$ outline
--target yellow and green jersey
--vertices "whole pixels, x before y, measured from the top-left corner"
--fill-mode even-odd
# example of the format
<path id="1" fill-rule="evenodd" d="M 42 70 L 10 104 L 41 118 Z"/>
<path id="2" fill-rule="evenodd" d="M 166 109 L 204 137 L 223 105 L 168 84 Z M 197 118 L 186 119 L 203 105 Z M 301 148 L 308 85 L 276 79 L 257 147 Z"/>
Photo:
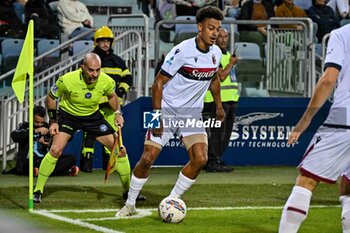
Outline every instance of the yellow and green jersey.
<path id="1" fill-rule="evenodd" d="M 50 92 L 50 96 L 54 98 L 60 98 L 60 102 L 59 107 L 66 112 L 72 115 L 77 116 L 86 116 L 90 115 L 95 112 L 99 109 L 99 103 L 102 96 L 108 96 L 114 93 L 115 89 L 115 81 L 107 75 L 105 73 L 101 72 L 96 82 L 92 84 L 86 84 L 84 81 L 81 68 L 77 70 L 69 73 L 62 76 L 57 80 L 55 85 L 51 88 Z"/>
<path id="2" fill-rule="evenodd" d="M 225 80 L 220 82 L 220 89 L 221 101 L 223 102 L 227 102 L 232 101 L 237 102 L 239 99 L 238 85 L 236 77 L 231 77 L 231 75 L 236 75 L 231 73 L 225 79 Z M 221 67 L 224 68 L 229 64 L 231 57 L 231 55 L 228 51 L 226 54 L 222 54 L 222 57 L 220 61 Z M 204 100 L 205 103 L 209 103 L 214 101 L 214 100 L 209 89 L 206 93 Z M 234 67 L 231 68 L 234 69 Z"/>

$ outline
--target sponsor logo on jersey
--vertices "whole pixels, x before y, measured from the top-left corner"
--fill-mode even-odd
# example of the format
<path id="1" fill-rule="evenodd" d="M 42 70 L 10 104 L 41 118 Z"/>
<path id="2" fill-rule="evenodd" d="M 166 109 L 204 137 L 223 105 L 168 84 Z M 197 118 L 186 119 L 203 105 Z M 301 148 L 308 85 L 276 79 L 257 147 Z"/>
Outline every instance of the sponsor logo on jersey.
<path id="1" fill-rule="evenodd" d="M 106 132 L 108 129 L 107 125 L 105 124 L 101 124 L 99 128 L 101 132 Z"/>
<path id="2" fill-rule="evenodd" d="M 213 76 L 214 76 L 217 70 L 217 68 L 200 68 L 186 67 L 182 67 L 179 71 L 179 73 L 185 77 L 190 79 L 206 81 L 207 80 L 211 80 Z"/>
<path id="3" fill-rule="evenodd" d="M 89 92 L 88 91 L 85 95 L 86 100 L 87 99 L 90 99 L 92 96 L 93 95 Z"/>
<path id="4" fill-rule="evenodd" d="M 326 55 L 329 55 L 333 53 L 334 49 L 332 48 L 330 49 L 329 49 Z"/>
<path id="5" fill-rule="evenodd" d="M 169 64 L 167 65 L 171 66 L 174 59 L 174 56 L 173 56 L 165 62 L 167 63 L 165 64 Z"/>

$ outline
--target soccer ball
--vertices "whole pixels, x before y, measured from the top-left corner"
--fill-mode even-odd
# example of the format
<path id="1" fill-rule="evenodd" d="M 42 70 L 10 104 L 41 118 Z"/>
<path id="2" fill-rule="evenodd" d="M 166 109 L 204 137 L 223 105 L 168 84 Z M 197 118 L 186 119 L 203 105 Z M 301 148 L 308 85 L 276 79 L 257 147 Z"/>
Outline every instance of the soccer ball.
<path id="1" fill-rule="evenodd" d="M 169 197 L 165 197 L 160 203 L 158 208 L 158 212 L 160 217 L 163 221 L 163 222 L 170 223 L 178 223 L 182 221 L 185 218 L 186 214 L 186 205 L 183 200 L 179 198 Z"/>

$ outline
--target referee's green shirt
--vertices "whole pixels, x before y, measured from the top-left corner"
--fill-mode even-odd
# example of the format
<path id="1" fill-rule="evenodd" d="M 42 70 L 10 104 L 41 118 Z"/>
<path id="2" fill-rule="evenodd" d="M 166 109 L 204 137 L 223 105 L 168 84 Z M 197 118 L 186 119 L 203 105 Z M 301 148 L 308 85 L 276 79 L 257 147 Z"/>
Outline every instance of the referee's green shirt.
<path id="1" fill-rule="evenodd" d="M 105 73 L 101 72 L 96 82 L 92 84 L 86 84 L 83 79 L 82 70 L 78 68 L 78 70 L 68 73 L 62 76 L 57 80 L 55 85 L 50 89 L 50 95 L 55 98 L 60 98 L 60 103 L 59 105 L 61 109 L 70 114 L 76 116 L 86 116 L 90 115 L 95 112 L 99 109 L 99 102 L 102 96 L 108 96 L 114 93 L 115 89 L 115 81 Z"/>

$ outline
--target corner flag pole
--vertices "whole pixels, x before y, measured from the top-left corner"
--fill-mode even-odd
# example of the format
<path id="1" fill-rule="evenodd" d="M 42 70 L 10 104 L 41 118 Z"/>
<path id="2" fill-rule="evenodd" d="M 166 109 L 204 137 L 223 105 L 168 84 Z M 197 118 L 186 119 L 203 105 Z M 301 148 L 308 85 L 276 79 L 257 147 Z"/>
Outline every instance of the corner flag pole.
<path id="1" fill-rule="evenodd" d="M 29 201 L 28 203 L 29 211 L 33 211 L 33 147 L 33 136 L 34 132 L 33 111 L 34 106 L 33 89 L 34 59 L 34 23 L 31 19 L 28 25 L 27 33 L 25 39 L 19 58 L 14 76 L 11 84 L 15 94 L 20 104 L 24 103 L 25 90 L 27 78 L 28 76 L 29 80 L 29 135 Z"/>

